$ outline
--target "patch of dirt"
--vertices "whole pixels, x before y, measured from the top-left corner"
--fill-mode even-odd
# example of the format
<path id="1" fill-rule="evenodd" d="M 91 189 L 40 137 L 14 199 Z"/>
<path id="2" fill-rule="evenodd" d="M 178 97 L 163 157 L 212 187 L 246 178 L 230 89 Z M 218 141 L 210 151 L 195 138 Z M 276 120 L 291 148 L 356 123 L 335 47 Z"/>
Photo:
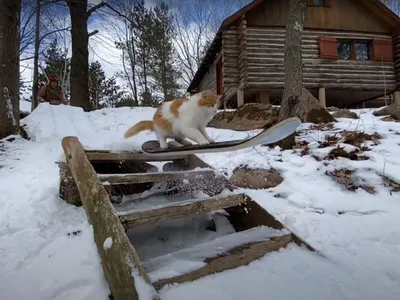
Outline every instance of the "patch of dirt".
<path id="1" fill-rule="evenodd" d="M 328 131 L 333 129 L 334 127 L 334 123 L 332 122 L 328 123 L 323 123 L 317 124 L 313 124 L 310 126 L 310 130 L 311 130 Z"/>
<path id="2" fill-rule="evenodd" d="M 359 148 L 363 148 L 362 145 L 365 141 L 370 141 L 374 142 L 375 146 L 381 142 L 378 140 L 382 139 L 382 136 L 376 132 L 376 133 L 372 134 L 368 134 L 363 132 L 345 131 L 343 134 L 343 139 L 344 137 L 343 143 L 349 144 Z"/>
<path id="3" fill-rule="evenodd" d="M 335 118 L 346 118 L 355 119 L 359 119 L 358 115 L 354 112 L 351 111 L 347 109 L 341 109 L 331 114 Z"/>
<path id="4" fill-rule="evenodd" d="M 293 149 L 301 149 L 301 153 L 300 154 L 301 156 L 308 155 L 310 150 L 308 146 L 308 143 L 305 141 L 298 141 L 294 144 L 296 145 L 293 145 Z"/>
<path id="5" fill-rule="evenodd" d="M 364 160 L 368 160 L 369 158 L 368 156 L 359 154 L 363 152 L 358 149 L 355 149 L 349 152 L 343 149 L 345 148 L 343 147 L 337 146 L 336 148 L 332 149 L 329 153 L 325 158 L 327 160 L 331 160 L 336 159 L 339 157 L 348 158 L 348 159 L 357 161 Z"/>
<path id="6" fill-rule="evenodd" d="M 266 128 L 270 127 L 278 122 L 279 112 L 279 108 L 268 105 L 257 103 L 248 103 L 233 111 L 223 111 L 216 114 L 213 119 L 209 122 L 208 126 L 210 127 L 243 131 Z"/>
<path id="7" fill-rule="evenodd" d="M 317 108 L 309 111 L 306 116 L 306 122 L 310 122 L 316 124 L 327 123 L 334 122 L 335 120 L 335 118 L 324 108 Z"/>
<path id="8" fill-rule="evenodd" d="M 390 189 L 391 192 L 400 192 L 400 184 L 397 183 L 384 176 L 382 176 L 384 186 Z"/>
<path id="9" fill-rule="evenodd" d="M 338 143 L 340 139 L 340 135 L 339 137 L 336 133 L 335 135 L 327 135 L 324 140 L 320 143 L 319 148 L 323 148 L 332 146 Z"/>
<path id="10" fill-rule="evenodd" d="M 341 185 L 350 191 L 355 191 L 359 188 L 363 189 L 364 190 L 370 194 L 374 194 L 376 193 L 375 189 L 371 186 L 367 185 L 359 181 L 363 181 L 355 177 L 355 170 L 352 170 L 345 168 L 341 169 L 337 169 L 332 172 L 326 172 L 326 175 L 330 176 L 333 180 Z"/>
<path id="11" fill-rule="evenodd" d="M 231 176 L 230 181 L 236 186 L 244 188 L 257 189 L 266 189 L 270 188 L 275 187 L 283 182 L 283 177 L 274 169 L 267 170 L 259 168 L 255 169 L 251 169 L 246 166 L 239 166 L 233 171 L 233 175 Z"/>

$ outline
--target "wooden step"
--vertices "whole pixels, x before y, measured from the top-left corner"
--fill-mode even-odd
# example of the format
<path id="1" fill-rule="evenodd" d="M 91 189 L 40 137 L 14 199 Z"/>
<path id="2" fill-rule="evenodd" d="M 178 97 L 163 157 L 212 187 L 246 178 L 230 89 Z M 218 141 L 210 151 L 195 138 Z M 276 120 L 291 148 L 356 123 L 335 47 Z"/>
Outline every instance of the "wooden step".
<path id="1" fill-rule="evenodd" d="M 197 179 L 213 179 L 216 175 L 215 171 L 211 169 L 203 169 L 205 170 L 187 171 L 179 171 L 159 172 L 137 173 L 113 174 L 98 174 L 99 178 L 103 183 L 107 183 L 112 185 L 125 184 L 131 184 L 144 183 L 157 182 L 169 180 L 174 180 Z"/>
<path id="2" fill-rule="evenodd" d="M 247 202 L 249 198 L 244 194 L 238 194 L 234 195 L 230 195 L 226 197 L 213 197 L 202 199 L 194 199 L 183 201 L 179 201 L 170 203 L 156 207 L 150 207 L 145 210 L 142 210 L 117 211 L 121 222 L 125 229 L 126 230 L 144 225 L 148 225 L 160 222 L 177 219 L 226 208 L 243 204 Z"/>
<path id="3" fill-rule="evenodd" d="M 205 276 L 246 265 L 253 261 L 262 257 L 266 254 L 283 248 L 293 241 L 292 236 L 288 230 L 279 230 L 264 226 L 260 226 L 247 230 L 226 235 L 207 242 L 202 243 L 164 255 L 147 260 L 142 262 L 145 270 L 156 289 L 160 290 L 164 285 L 168 284 L 181 283 L 195 280 Z M 180 261 L 179 270 L 175 269 L 176 265 L 176 261 Z M 172 273 L 177 275 L 171 277 L 167 275 Z M 186 264 L 181 262 L 189 262 Z"/>
<path id="4" fill-rule="evenodd" d="M 116 152 L 111 151 L 91 150 L 85 150 L 85 153 L 89 161 L 93 163 L 94 162 L 124 162 L 147 161 L 167 161 L 183 159 L 186 157 L 178 154 L 166 154 L 164 158 L 156 157 L 152 156 L 140 151 L 114 151 Z"/>

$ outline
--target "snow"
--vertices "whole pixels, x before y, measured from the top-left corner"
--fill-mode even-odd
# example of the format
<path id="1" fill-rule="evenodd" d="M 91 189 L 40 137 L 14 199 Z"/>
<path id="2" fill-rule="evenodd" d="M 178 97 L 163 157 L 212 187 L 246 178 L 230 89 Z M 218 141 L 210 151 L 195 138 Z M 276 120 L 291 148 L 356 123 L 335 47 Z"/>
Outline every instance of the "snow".
<path id="1" fill-rule="evenodd" d="M 25 112 L 30 113 L 31 111 L 31 102 L 24 100 L 20 100 L 20 110 L 21 112 Z"/>
<path id="2" fill-rule="evenodd" d="M 202 154 L 198 156 L 227 177 L 240 165 L 276 169 L 284 178 L 283 184 L 267 190 L 238 189 L 250 196 L 290 229 L 324 254 L 326 258 L 294 245 L 270 254 L 245 266 L 206 277 L 189 283 L 165 286 L 160 292 L 161 299 L 186 299 L 189 295 L 193 299 L 263 299 L 267 294 L 269 298 L 286 299 L 304 298 L 313 299 L 397 299 L 400 292 L 400 193 L 392 192 L 382 183 L 382 175 L 400 184 L 400 123 L 384 122 L 372 115 L 373 109 L 354 110 L 361 116 L 359 120 L 339 119 L 332 130 L 310 130 L 310 124 L 301 124 L 299 139 L 309 142 L 309 154 L 301 156 L 299 151 L 255 147 L 229 153 Z M 132 139 L 124 140 L 122 136 L 125 130 L 138 121 L 151 118 L 154 108 L 111 108 L 85 113 L 82 109 L 65 106 L 53 106 L 43 103 L 21 122 L 32 139 L 29 141 L 13 136 L 0 142 L 0 299 L 92 299 L 107 300 L 110 292 L 93 238 L 93 230 L 82 207 L 74 207 L 63 202 L 59 196 L 59 172 L 57 162 L 65 160 L 60 140 L 65 136 L 77 136 L 86 149 L 99 149 L 121 151 L 139 149 L 143 142 L 155 138 L 154 133 L 141 133 Z M 128 234 L 144 265 L 156 267 L 149 276 L 159 278 L 201 266 L 201 259 L 207 251 L 218 251 L 219 247 L 229 247 L 230 242 L 212 249 L 201 249 L 201 243 L 215 243 L 229 237 L 233 230 L 223 213 L 202 215 L 149 226 L 139 230 L 131 230 Z M 366 132 L 370 134 L 377 132 L 383 136 L 379 144 L 366 143 L 371 150 L 363 153 L 369 160 L 351 160 L 344 158 L 329 160 L 323 159 L 334 147 L 319 148 L 319 141 L 341 130 Z M 361 188 L 349 192 L 326 174 L 340 168 L 354 169 L 356 178 L 375 188 L 376 194 L 371 194 Z M 208 128 L 209 133 L 216 141 L 240 139 L 257 132 L 238 132 Z M 133 272 L 141 296 L 150 300 L 152 288 Z M 182 255 L 188 247 L 199 249 L 193 256 Z M 150 204 L 159 205 L 166 198 L 149 198 Z M 113 245 L 112 240 L 106 239 L 103 246 L 106 250 Z M 206 230 L 212 219 L 217 231 Z M 165 260 L 170 252 L 178 255 L 176 259 Z M 167 262 L 168 267 L 163 269 L 157 262 Z M 349 152 L 355 147 L 341 143 Z"/>
<path id="3" fill-rule="evenodd" d="M 111 237 L 107 237 L 107 239 L 105 240 L 103 244 L 103 248 L 104 250 L 108 250 L 112 248 L 113 242 L 112 238 Z"/>

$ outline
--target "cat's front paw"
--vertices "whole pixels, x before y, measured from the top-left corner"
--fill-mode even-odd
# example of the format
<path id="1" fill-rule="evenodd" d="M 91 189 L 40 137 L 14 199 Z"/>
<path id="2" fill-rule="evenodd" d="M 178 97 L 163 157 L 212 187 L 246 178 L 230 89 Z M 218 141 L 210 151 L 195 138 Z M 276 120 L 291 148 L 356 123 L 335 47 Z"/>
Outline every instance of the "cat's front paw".
<path id="1" fill-rule="evenodd" d="M 200 142 L 197 144 L 202 145 L 206 145 L 210 144 L 210 142 L 206 140 Z"/>

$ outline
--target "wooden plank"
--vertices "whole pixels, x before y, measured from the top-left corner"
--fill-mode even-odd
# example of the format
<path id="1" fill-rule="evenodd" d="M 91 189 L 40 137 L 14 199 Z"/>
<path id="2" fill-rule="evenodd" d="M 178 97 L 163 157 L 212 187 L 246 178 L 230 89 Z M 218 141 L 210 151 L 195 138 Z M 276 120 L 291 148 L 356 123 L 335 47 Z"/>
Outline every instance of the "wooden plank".
<path id="1" fill-rule="evenodd" d="M 89 221 L 93 228 L 94 238 L 101 260 L 103 269 L 113 295 L 113 298 L 117 300 L 130 299 L 138 300 L 138 294 L 135 287 L 135 280 L 132 274 L 137 271 L 140 277 L 147 283 L 151 283 L 141 264 L 134 248 L 128 238 L 110 201 L 109 196 L 100 181 L 93 167 L 87 157 L 82 146 L 77 137 L 64 137 L 62 141 L 62 145 L 67 161 L 69 167 L 78 189 L 82 203 Z M 107 249 L 104 245 L 107 239 L 111 239 L 112 243 Z M 158 295 L 152 299 L 159 299 Z M 155 290 L 153 295 L 157 295 Z"/>
<path id="2" fill-rule="evenodd" d="M 157 208 L 152 207 L 148 210 L 121 212 L 118 213 L 123 226 L 126 230 L 143 225 L 148 225 L 165 221 L 172 220 L 195 215 L 202 213 L 223 209 L 228 207 L 246 203 L 248 197 L 244 194 L 238 194 L 236 195 L 232 195 L 225 197 L 215 197 L 203 199 L 182 201 L 173 203 Z"/>
<path id="3" fill-rule="evenodd" d="M 123 184 L 131 184 L 144 183 L 157 182 L 169 180 L 174 180 L 197 179 L 214 178 L 216 175 L 214 170 L 205 170 L 190 171 L 176 172 L 154 172 L 142 173 L 108 174 L 99 174 L 99 179 L 103 182 L 107 182 L 112 185 Z"/>
<path id="4" fill-rule="evenodd" d="M 125 161 L 123 162 L 136 161 L 168 161 L 178 159 L 182 159 L 182 156 L 178 155 L 166 155 L 165 158 L 156 158 L 143 152 L 135 151 L 130 152 L 126 151 L 116 152 L 94 151 L 86 151 L 87 158 L 92 162 L 120 162 Z"/>
<path id="5" fill-rule="evenodd" d="M 267 254 L 285 247 L 293 241 L 291 234 L 277 237 L 274 237 L 268 240 L 259 242 L 250 243 L 236 247 L 225 253 L 224 254 L 206 259 L 207 265 L 198 269 L 192 271 L 188 273 L 170 278 L 160 280 L 154 283 L 153 285 L 158 291 L 164 286 L 168 284 L 178 284 L 194 280 L 213 274 L 222 272 L 228 270 L 247 265 L 253 261 L 261 258 Z"/>

